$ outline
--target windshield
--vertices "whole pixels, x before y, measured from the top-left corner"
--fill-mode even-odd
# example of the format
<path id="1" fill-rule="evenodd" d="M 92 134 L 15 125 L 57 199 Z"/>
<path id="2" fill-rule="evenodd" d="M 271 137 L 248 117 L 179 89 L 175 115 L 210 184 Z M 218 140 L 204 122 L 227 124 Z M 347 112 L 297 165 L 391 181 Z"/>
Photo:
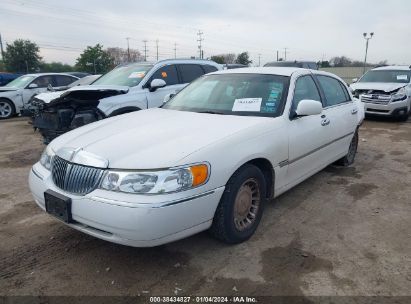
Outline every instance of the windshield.
<path id="1" fill-rule="evenodd" d="M 359 81 L 360 82 L 372 82 L 395 83 L 409 83 L 410 81 L 410 76 L 411 72 L 410 71 L 402 70 L 371 70 L 366 73 Z"/>
<path id="2" fill-rule="evenodd" d="M 142 64 L 132 64 L 134 65 L 121 66 L 114 69 L 108 73 L 104 75 L 91 85 L 115 85 L 128 86 L 130 87 L 138 85 L 147 73 L 154 65 Z"/>
<path id="3" fill-rule="evenodd" d="M 22 76 L 20 77 L 19 77 L 7 84 L 7 87 L 23 88 L 27 86 L 34 78 L 35 80 L 35 76 Z"/>
<path id="4" fill-rule="evenodd" d="M 195 81 L 189 85 L 163 106 L 163 108 L 183 111 L 200 112 L 219 114 L 257 116 L 275 117 L 281 114 L 288 89 L 289 77 L 273 75 L 251 74 L 218 74 L 205 76 Z"/>
<path id="5" fill-rule="evenodd" d="M 92 75 L 90 76 L 86 76 L 82 78 L 81 78 L 74 82 L 68 85 L 69 88 L 77 86 L 85 85 L 89 85 L 90 84 L 94 81 L 100 77 L 102 76 L 100 75 Z"/>

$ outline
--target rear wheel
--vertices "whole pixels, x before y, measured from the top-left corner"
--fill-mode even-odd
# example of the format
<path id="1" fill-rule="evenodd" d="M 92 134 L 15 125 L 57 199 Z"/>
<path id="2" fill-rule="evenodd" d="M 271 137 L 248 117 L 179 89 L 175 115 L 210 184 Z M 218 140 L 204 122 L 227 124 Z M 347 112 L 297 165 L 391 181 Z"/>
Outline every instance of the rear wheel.
<path id="1" fill-rule="evenodd" d="M 355 157 L 357 152 L 359 136 L 358 135 L 358 130 L 355 131 L 357 132 L 355 132 L 351 142 L 349 148 L 347 155 L 340 159 L 336 162 L 337 165 L 346 166 L 348 166 L 354 163 Z"/>
<path id="2" fill-rule="evenodd" d="M 13 117 L 16 113 L 14 105 L 10 100 L 4 99 L 0 99 L 0 119 L 7 119 Z"/>
<path id="3" fill-rule="evenodd" d="M 233 244 L 242 242 L 250 238 L 254 233 L 258 226 L 262 216 L 266 194 L 266 184 L 263 173 L 255 166 L 247 164 L 237 170 L 228 182 L 224 193 L 217 208 L 210 231 L 213 236 L 227 243 Z"/>

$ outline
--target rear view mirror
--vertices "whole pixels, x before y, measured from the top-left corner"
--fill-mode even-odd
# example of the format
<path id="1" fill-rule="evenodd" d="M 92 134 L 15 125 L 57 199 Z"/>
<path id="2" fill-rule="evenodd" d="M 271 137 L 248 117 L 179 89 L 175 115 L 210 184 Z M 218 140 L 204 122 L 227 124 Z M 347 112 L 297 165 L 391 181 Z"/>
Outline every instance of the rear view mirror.
<path id="1" fill-rule="evenodd" d="M 314 100 L 304 99 L 306 100 L 301 100 L 298 104 L 297 108 L 295 111 L 297 116 L 303 116 L 318 115 L 322 113 L 322 106 L 321 102 Z"/>
<path id="2" fill-rule="evenodd" d="M 158 88 L 162 88 L 166 86 L 166 82 L 164 80 L 160 79 L 153 79 L 150 84 L 150 91 L 152 92 L 158 89 Z"/>
<path id="3" fill-rule="evenodd" d="M 31 83 L 28 87 L 29 89 L 33 89 L 38 88 L 38 85 L 34 83 Z"/>

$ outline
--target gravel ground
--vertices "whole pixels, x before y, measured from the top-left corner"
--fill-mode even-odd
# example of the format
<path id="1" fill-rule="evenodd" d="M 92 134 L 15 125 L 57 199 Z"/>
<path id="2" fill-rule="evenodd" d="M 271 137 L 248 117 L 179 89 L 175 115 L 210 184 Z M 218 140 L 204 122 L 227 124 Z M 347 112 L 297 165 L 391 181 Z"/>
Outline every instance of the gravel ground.
<path id="1" fill-rule="evenodd" d="M 354 165 L 348 168 L 330 166 L 267 205 L 261 224 L 255 236 L 244 244 L 229 246 L 216 241 L 204 233 L 164 246 L 146 249 L 132 248 L 101 241 L 71 229 L 44 213 L 34 204 L 28 188 L 27 178 L 31 165 L 37 161 L 43 148 L 39 134 L 34 132 L 25 119 L 18 118 L 0 122 L 0 281 L 0 295 L 229 295 L 289 295 L 302 296 L 325 295 L 411 295 L 411 120 L 405 123 L 368 119 L 361 128 L 359 151 Z"/>

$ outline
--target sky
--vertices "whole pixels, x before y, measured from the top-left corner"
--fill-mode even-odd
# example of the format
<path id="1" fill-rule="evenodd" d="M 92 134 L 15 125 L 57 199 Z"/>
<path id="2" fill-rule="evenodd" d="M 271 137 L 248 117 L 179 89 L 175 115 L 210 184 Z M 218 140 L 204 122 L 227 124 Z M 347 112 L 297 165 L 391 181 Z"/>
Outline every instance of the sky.
<path id="1" fill-rule="evenodd" d="M 156 60 L 156 39 L 158 42 L 160 59 L 173 58 L 176 50 L 177 58 L 198 56 L 198 31 L 202 32 L 204 57 L 225 53 L 239 53 L 248 50 L 254 66 L 275 60 L 277 51 L 282 59 L 286 56 L 288 60 L 327 60 L 335 56 L 346 56 L 355 60 L 363 60 L 365 52 L 364 32 L 375 32 L 374 37 L 370 40 L 368 62 L 379 62 L 385 60 L 392 64 L 411 64 L 411 27 L 408 20 L 411 9 L 411 1 L 407 0 L 262 0 L 152 0 L 148 1 L 134 0 L 77 0 L 63 1 L 41 0 L 0 0 L 0 33 L 3 39 L 3 44 L 10 43 L 16 39 L 29 39 L 40 45 L 41 55 L 46 62 L 56 61 L 70 64 L 74 64 L 81 51 L 87 46 L 99 43 L 106 47 L 118 47 L 127 48 L 127 36 L 131 48 L 144 52 L 144 40 L 147 41 L 148 60 Z"/>

